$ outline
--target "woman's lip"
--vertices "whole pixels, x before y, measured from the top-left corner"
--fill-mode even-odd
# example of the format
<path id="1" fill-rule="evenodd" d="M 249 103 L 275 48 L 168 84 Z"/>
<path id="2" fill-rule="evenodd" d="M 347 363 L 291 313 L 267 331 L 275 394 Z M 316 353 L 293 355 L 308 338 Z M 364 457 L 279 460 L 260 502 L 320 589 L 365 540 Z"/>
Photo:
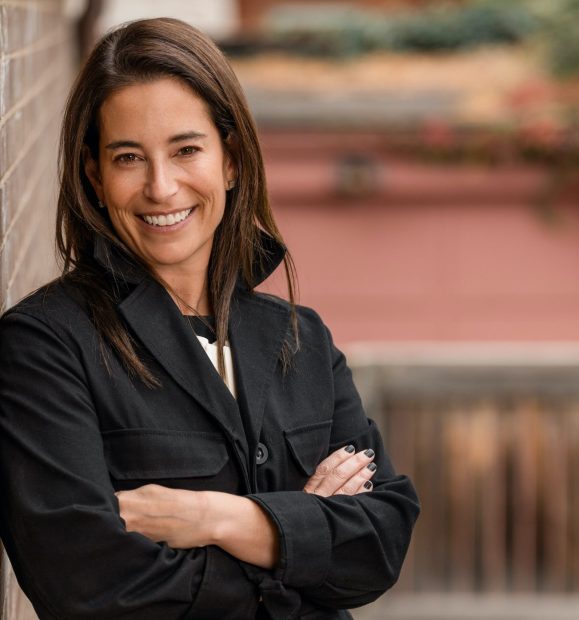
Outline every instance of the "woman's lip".
<path id="1" fill-rule="evenodd" d="M 190 213 L 181 221 L 171 225 L 159 226 L 154 224 L 150 224 L 146 222 L 143 218 L 140 214 L 137 218 L 146 229 L 148 231 L 156 233 L 168 233 L 179 229 L 187 225 L 188 222 L 192 215 L 197 209 L 197 205 L 190 208 Z M 176 212 L 179 213 L 188 209 L 182 209 Z"/>

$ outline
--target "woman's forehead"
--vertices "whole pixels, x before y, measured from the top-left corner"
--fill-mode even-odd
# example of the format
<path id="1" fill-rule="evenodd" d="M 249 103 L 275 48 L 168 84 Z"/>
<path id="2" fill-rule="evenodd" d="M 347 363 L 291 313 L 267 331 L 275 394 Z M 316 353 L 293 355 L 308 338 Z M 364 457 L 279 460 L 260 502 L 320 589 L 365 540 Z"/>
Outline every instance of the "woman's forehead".
<path id="1" fill-rule="evenodd" d="M 166 137 L 183 134 L 196 133 L 199 138 L 210 135 L 218 131 L 215 127 L 206 102 L 193 91 L 188 85 L 177 79 L 171 78 L 160 78 L 154 81 L 140 82 L 129 85 L 111 94 L 103 103 L 99 112 L 101 135 L 129 134 Z"/>

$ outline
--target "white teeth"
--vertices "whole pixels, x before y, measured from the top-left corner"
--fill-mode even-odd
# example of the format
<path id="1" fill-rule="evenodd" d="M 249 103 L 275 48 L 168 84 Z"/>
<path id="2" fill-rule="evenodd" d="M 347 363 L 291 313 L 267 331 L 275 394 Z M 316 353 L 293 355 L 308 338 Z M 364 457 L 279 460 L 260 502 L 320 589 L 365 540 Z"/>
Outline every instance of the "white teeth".
<path id="1" fill-rule="evenodd" d="M 167 215 L 151 216 L 145 215 L 141 216 L 144 221 L 151 225 L 159 226 L 161 227 L 175 224 L 182 221 L 188 217 L 192 210 L 192 208 L 176 213 Z"/>

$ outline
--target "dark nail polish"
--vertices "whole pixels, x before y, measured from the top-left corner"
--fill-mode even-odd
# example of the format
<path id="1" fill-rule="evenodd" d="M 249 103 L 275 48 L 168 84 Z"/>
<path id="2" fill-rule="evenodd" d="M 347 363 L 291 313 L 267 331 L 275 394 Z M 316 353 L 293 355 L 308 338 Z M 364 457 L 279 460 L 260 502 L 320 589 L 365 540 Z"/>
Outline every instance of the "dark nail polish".
<path id="1" fill-rule="evenodd" d="M 365 489 L 369 490 L 371 489 L 373 485 L 371 481 L 366 481 L 363 486 L 364 486 Z"/>
<path id="2" fill-rule="evenodd" d="M 376 471 L 377 467 L 375 463 L 371 463 L 367 465 L 367 467 L 368 469 L 373 472 Z"/>
<path id="3" fill-rule="evenodd" d="M 375 452 L 371 449 L 367 449 L 364 453 L 368 458 L 370 458 L 374 456 Z"/>
<path id="4" fill-rule="evenodd" d="M 355 451 L 355 447 L 353 445 L 349 445 L 344 448 L 346 452 L 350 453 L 350 454 L 354 452 Z"/>

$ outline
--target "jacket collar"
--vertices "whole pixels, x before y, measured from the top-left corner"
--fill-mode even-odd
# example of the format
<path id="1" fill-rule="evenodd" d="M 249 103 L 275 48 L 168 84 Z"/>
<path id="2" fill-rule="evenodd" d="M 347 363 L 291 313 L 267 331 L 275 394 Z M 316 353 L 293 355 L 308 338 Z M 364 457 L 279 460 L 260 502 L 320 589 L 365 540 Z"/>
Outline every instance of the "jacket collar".
<path id="1" fill-rule="evenodd" d="M 235 400 L 217 372 L 186 321 L 166 290 L 138 265 L 106 241 L 96 243 L 95 258 L 116 277 L 137 285 L 119 304 L 118 309 L 133 332 L 169 375 L 214 418 L 235 445 L 238 452 L 245 456 L 245 462 L 252 462 L 261 427 L 268 387 L 273 379 L 283 343 L 289 329 L 290 313 L 286 305 L 255 294 L 246 287 L 238 286 L 232 300 L 230 312 L 229 335 L 235 365 L 238 400 Z M 286 249 L 270 237 L 265 239 L 268 244 L 265 259 L 255 270 L 257 283 L 261 282 L 280 264 Z M 240 409 L 247 423 L 247 428 L 243 425 Z"/>
<path id="2" fill-rule="evenodd" d="M 97 236 L 94 242 L 93 258 L 116 279 L 118 278 L 127 283 L 137 284 L 149 275 L 147 271 L 131 257 L 107 239 L 101 236 Z"/>
<path id="3" fill-rule="evenodd" d="M 96 236 L 93 255 L 96 261 L 114 276 L 128 283 L 137 284 L 149 275 L 146 269 L 124 251 L 102 236 Z M 254 278 L 251 288 L 256 287 L 268 278 L 281 263 L 286 253 L 286 247 L 265 232 L 260 230 L 261 246 L 265 249 L 262 257 L 256 260 L 253 266 Z"/>

